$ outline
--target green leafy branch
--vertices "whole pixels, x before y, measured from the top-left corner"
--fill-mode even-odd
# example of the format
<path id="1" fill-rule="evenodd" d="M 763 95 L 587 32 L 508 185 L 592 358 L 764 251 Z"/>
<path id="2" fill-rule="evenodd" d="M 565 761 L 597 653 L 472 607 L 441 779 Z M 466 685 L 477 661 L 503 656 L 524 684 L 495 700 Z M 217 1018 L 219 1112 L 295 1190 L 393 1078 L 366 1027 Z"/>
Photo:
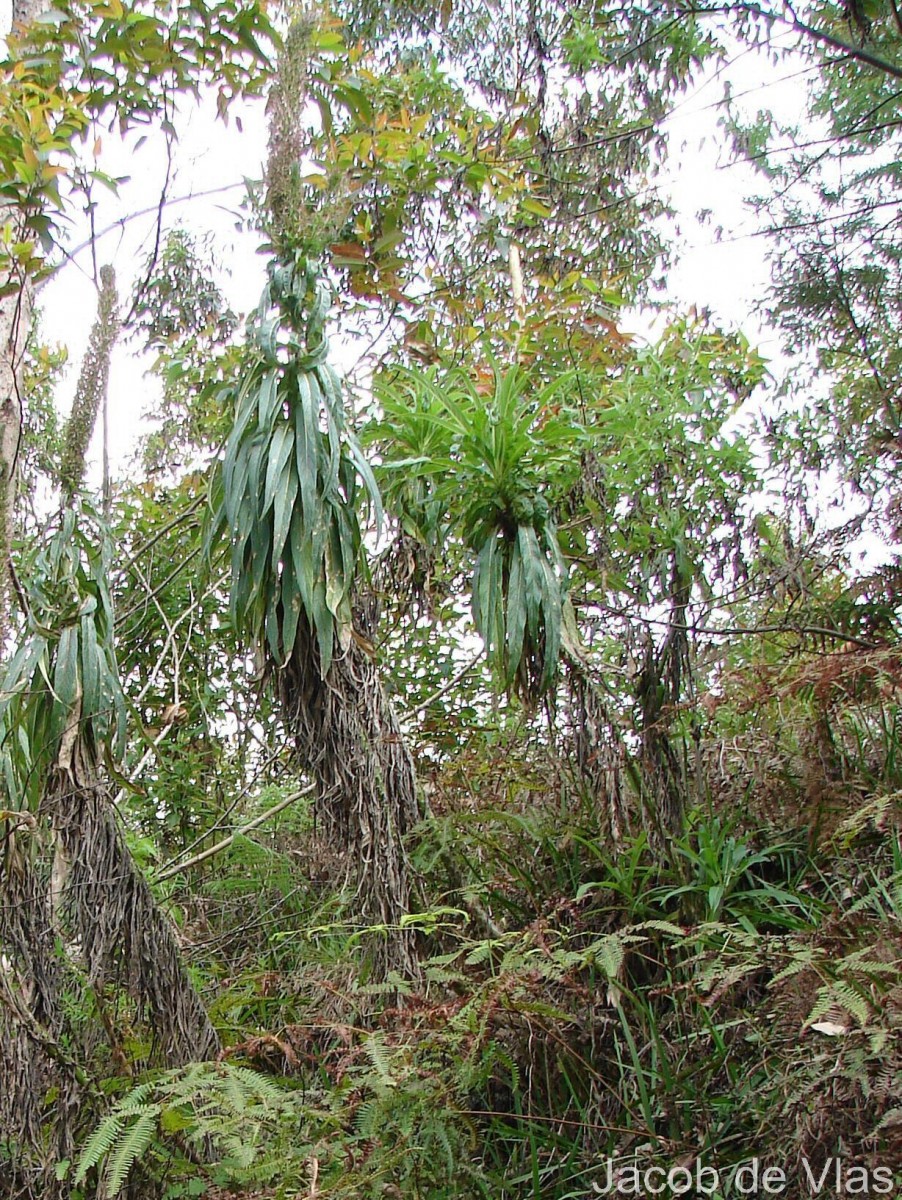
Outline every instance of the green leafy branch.
<path id="1" fill-rule="evenodd" d="M 38 556 L 31 585 L 27 633 L 7 666 L 0 689 L 0 720 L 4 734 L 3 766 L 9 796 L 19 797 L 23 807 L 37 808 L 45 772 L 58 760 L 66 742 L 79 739 L 96 761 L 120 758 L 126 734 L 126 704 L 120 684 L 113 641 L 113 607 L 108 585 L 112 549 L 102 523 L 85 505 L 76 505 L 66 510 L 46 549 Z"/>

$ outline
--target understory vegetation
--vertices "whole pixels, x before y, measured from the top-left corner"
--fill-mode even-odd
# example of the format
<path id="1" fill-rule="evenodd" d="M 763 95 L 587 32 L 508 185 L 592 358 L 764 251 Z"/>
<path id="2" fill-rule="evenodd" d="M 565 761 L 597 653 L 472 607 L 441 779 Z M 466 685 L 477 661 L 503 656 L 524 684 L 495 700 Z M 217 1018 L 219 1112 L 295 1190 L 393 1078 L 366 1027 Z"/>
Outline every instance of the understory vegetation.
<path id="1" fill-rule="evenodd" d="M 0 534 L 4 538 L 0 710 L 0 1196 L 6 1200 L 252 1200 L 566 1200 L 654 1191 L 636 1178 L 655 1168 L 664 1194 L 898 1195 L 902 1185 L 902 588 L 900 577 L 899 144 L 902 23 L 894 0 L 866 5 L 456 3 L 276 9 L 250 0 L 163 5 L 147 0 L 18 1 L 0 73 Z M 737 53 L 798 80 L 798 126 L 740 105 L 727 85 L 717 102 L 724 148 L 752 167 L 773 275 L 759 312 L 785 354 L 768 362 L 744 333 L 698 303 L 686 311 L 662 297 L 681 247 L 665 185 L 677 159 L 668 124 L 694 89 L 726 77 Z M 248 164 L 240 232 L 260 244 L 266 282 L 234 312 L 219 249 L 174 208 L 173 174 L 182 122 L 208 107 L 234 131 L 266 115 L 266 163 Z M 68 348 L 40 312 L 41 288 L 76 264 L 94 278 L 98 307 L 66 419 L 57 408 Z M 166 150 L 158 203 L 100 220 L 128 182 L 102 170 L 105 138 L 138 158 L 147 138 Z M 152 403 L 129 466 L 111 466 L 110 434 L 146 370 Z M 152 235 L 132 262 L 107 235 L 149 218 Z M 340 373 L 330 342 L 354 349 L 355 367 Z M 641 313 L 655 332 L 629 333 Z"/>
<path id="2" fill-rule="evenodd" d="M 317 859 L 310 832 L 288 822 L 264 840 L 237 842 L 195 890 L 185 920 L 217 954 L 209 961 L 212 1015 L 229 1043 L 221 1061 L 116 1083 L 108 1115 L 92 1135 L 80 1161 L 81 1180 L 96 1166 L 107 1194 L 116 1195 L 134 1162 L 167 1181 L 169 1195 L 217 1194 L 238 1186 L 258 1195 L 545 1197 L 589 1196 L 605 1184 L 605 1164 L 716 1164 L 725 1186 L 731 1170 L 757 1157 L 784 1168 L 790 1192 L 803 1195 L 837 1156 L 860 1167 L 898 1164 L 900 1105 L 900 871 L 898 790 L 872 787 L 873 766 L 855 737 L 838 751 L 845 800 L 836 800 L 817 752 L 793 744 L 810 730 L 800 713 L 795 727 L 762 741 L 731 728 L 703 740 L 707 792 L 664 858 L 651 852 L 645 832 L 631 831 L 612 846 L 597 807 L 542 752 L 512 757 L 506 733 L 486 726 L 474 741 L 480 769 L 464 782 L 456 763 L 436 781 L 434 823 L 418 838 L 413 859 L 434 900 L 415 920 L 423 978 L 415 985 L 370 983 L 360 963 L 385 931 L 356 929 L 336 897 L 311 887 L 302 865 Z M 776 783 L 768 796 L 759 778 L 763 750 Z M 858 680 L 870 670 L 866 655 L 842 666 Z M 490 934 L 475 925 L 474 903 L 498 924 Z M 839 727 L 853 716 L 842 704 L 835 713 Z"/>

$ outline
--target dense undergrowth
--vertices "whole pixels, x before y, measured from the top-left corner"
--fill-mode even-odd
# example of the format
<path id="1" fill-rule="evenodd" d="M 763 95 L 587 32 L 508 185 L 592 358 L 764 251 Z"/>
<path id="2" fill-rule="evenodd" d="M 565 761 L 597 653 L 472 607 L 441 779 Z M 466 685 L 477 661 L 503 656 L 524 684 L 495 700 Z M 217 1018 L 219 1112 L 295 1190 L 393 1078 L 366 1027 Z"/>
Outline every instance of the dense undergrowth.
<path id="1" fill-rule="evenodd" d="M 877 1194 L 902 1159 L 902 817 L 895 657 L 854 651 L 791 660 L 781 680 L 753 686 L 737 674 L 711 705 L 694 769 L 695 794 L 683 833 L 662 850 L 650 847 L 638 797 L 626 791 L 631 825 L 614 844 L 602 800 L 573 789 L 538 729 L 530 751 L 495 724 L 479 734 L 480 778 L 468 774 L 465 754 L 432 767 L 433 818 L 416 832 L 414 857 L 425 902 L 413 924 L 424 971 L 418 985 L 367 982 L 366 963 L 383 931 L 349 927 L 341 899 L 310 880 L 317 844 L 310 820 L 296 813 L 273 832 L 236 842 L 192 894 L 186 926 L 226 1049 L 217 1063 L 107 1082 L 113 1107 L 81 1151 L 78 1180 L 100 1180 L 109 1196 L 130 1184 L 135 1195 L 211 1195 L 573 1200 L 611 1186 L 637 1195 L 634 1169 L 675 1171 L 673 1194 L 704 1165 L 720 1174 L 693 1176 L 693 1195 L 731 1195 L 732 1170 L 780 1168 L 787 1194 L 802 1196 L 835 1187 L 839 1168 L 850 1193 Z"/>

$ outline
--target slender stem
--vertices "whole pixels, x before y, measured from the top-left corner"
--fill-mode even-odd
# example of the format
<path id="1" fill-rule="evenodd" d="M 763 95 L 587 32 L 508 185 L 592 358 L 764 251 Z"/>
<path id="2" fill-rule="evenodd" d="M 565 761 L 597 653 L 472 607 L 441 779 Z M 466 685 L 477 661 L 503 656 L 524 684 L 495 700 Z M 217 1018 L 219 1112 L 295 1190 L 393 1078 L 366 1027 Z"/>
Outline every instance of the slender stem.
<path id="1" fill-rule="evenodd" d="M 104 521 L 108 524 L 111 516 L 112 501 L 109 446 L 109 388 L 105 386 L 102 395 L 102 510 Z"/>
<path id="2" fill-rule="evenodd" d="M 902 67 L 864 49 L 844 41 L 827 32 L 807 24 L 795 13 L 790 5 L 786 6 L 788 15 L 766 9 L 755 3 L 736 3 L 711 6 L 688 5 L 681 10 L 686 15 L 708 16 L 744 12 L 757 17 L 769 24 L 779 24 L 804 35 L 811 40 L 834 49 L 850 59 L 872 67 L 892 77 L 902 79 Z"/>
<path id="3" fill-rule="evenodd" d="M 422 712 L 442 698 L 462 681 L 465 676 L 479 661 L 482 656 L 481 650 L 474 658 L 467 663 L 458 673 L 439 689 L 425 700 L 405 715 L 413 717 Z"/>
<path id="4" fill-rule="evenodd" d="M 177 863 L 155 876 L 155 882 L 162 882 L 182 872 L 200 864 L 232 845 L 237 838 L 255 829 L 290 806 L 298 800 L 312 793 L 316 784 L 311 784 L 306 787 L 289 795 L 257 817 L 235 830 L 229 835 L 212 846 L 181 863 Z"/>
<path id="5" fill-rule="evenodd" d="M 898 6 L 897 0 L 890 0 L 896 25 L 899 32 L 902 33 L 902 15 Z"/>
<path id="6" fill-rule="evenodd" d="M 524 317 L 525 305 L 524 286 L 520 250 L 518 244 L 512 239 L 509 244 L 508 263 L 515 314 L 518 321 L 522 322 Z"/>

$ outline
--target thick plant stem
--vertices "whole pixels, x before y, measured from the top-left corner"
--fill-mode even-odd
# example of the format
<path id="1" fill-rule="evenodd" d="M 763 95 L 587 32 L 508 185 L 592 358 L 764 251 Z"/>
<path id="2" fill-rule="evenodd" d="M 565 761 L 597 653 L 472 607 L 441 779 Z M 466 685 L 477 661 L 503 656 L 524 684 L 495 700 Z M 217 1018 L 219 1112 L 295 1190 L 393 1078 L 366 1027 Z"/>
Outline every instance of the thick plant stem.
<path id="1" fill-rule="evenodd" d="M 24 383 L 23 370 L 26 342 L 31 320 L 33 294 L 30 282 L 22 279 L 18 289 L 0 299 L 0 655 L 5 648 L 9 634 L 9 597 L 11 581 L 11 554 L 17 486 L 17 466 L 22 423 Z M 0 222 L 9 217 L 9 212 L 0 206 Z"/>
<path id="2" fill-rule="evenodd" d="M 336 634 L 332 663 L 323 663 L 312 611 L 302 614 L 288 661 L 269 663 L 302 766 L 313 774 L 318 788 L 315 812 L 320 835 L 338 853 L 339 868 L 356 887 L 355 917 L 373 933 L 367 940 L 373 976 L 383 980 L 393 972 L 410 979 L 418 974 L 413 931 L 403 923 L 410 906 L 410 873 L 403 839 L 419 817 L 413 763 L 374 662 L 348 622 Z M 268 230 L 280 261 L 290 262 L 302 252 L 317 256 L 300 198 L 297 167 L 304 154 L 304 107 L 307 101 L 309 42 L 316 18 L 306 14 L 293 20 L 286 34 L 269 100 L 269 150 L 266 175 Z M 324 343 L 325 295 L 319 312 L 316 297 L 321 288 L 313 274 L 308 277 L 304 334 L 311 355 L 318 354 Z M 293 314 L 300 333 L 299 312 Z"/>
<path id="3" fill-rule="evenodd" d="M 187 974 L 173 928 L 134 863 L 117 822 L 108 791 L 97 778 L 80 779 L 60 769 L 49 780 L 44 806 L 59 840 L 58 857 L 65 865 L 60 909 L 62 921 L 75 940 L 84 963 L 88 984 L 95 988 L 124 987 L 154 1034 L 153 1057 L 170 1067 L 212 1058 L 220 1051 L 219 1039 Z"/>
<path id="4" fill-rule="evenodd" d="M 374 928 L 371 959 L 374 976 L 384 979 L 390 971 L 411 979 L 418 974 L 413 932 L 403 924 L 409 910 L 411 883 L 404 838 L 419 818 L 414 767 L 395 715 L 379 679 L 376 663 L 353 641 L 333 662 L 324 680 L 321 676 L 315 641 L 306 629 L 289 663 L 278 672 L 279 696 L 301 760 L 317 781 L 316 815 L 320 837 L 339 852 L 348 875 L 354 880 L 360 923 Z"/>
<path id="5" fill-rule="evenodd" d="M 67 1194 L 64 1185 L 55 1178 L 54 1163 L 73 1155 L 74 1131 L 82 1091 L 83 1073 L 71 1054 L 75 1037 L 65 1014 L 63 995 L 77 993 L 77 983 L 68 976 L 60 954 L 48 891 L 36 867 L 34 852 L 39 835 L 36 823 L 19 822 L 14 830 L 6 821 L 0 857 L 0 1042 L 0 1143 L 10 1151 L 0 1172 L 0 1196 L 28 1200 L 54 1200 Z M 52 1093 L 57 1097 L 50 1111 L 47 1098 Z"/>

